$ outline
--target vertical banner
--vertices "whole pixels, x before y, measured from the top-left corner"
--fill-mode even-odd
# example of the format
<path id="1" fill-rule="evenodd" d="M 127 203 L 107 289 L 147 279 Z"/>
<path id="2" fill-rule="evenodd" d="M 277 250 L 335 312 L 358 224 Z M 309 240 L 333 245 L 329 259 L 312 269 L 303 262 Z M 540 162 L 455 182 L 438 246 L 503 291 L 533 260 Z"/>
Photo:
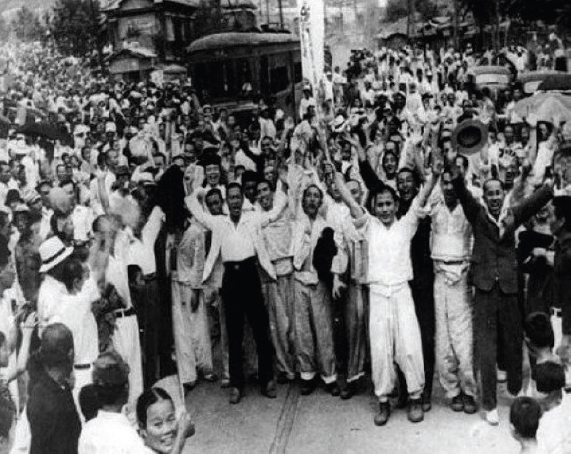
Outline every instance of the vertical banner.
<path id="1" fill-rule="evenodd" d="M 325 30 L 324 11 L 324 0 L 297 0 L 300 31 L 300 38 L 302 57 L 302 76 L 310 81 L 315 97 L 324 73 L 324 34 Z"/>

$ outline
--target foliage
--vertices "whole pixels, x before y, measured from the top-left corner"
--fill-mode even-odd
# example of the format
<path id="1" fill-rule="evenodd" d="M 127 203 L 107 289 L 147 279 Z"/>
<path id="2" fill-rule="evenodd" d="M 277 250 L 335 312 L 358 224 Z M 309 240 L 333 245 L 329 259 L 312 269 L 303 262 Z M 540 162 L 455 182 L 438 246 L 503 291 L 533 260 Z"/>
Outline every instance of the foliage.
<path id="1" fill-rule="evenodd" d="M 48 26 L 55 43 L 61 52 L 66 55 L 84 56 L 99 48 L 100 42 L 100 9 L 98 0 L 57 0 L 51 17 Z"/>
<path id="2" fill-rule="evenodd" d="M 26 7 L 22 7 L 17 11 L 15 16 L 10 25 L 11 30 L 13 31 L 17 38 L 23 41 L 35 41 L 43 39 L 45 35 L 45 28 L 41 23 L 39 15 Z"/>
<path id="3" fill-rule="evenodd" d="M 223 27 L 220 0 L 201 0 L 195 16 L 195 35 L 197 38 L 205 35 L 216 33 L 222 31 Z"/>
<path id="4" fill-rule="evenodd" d="M 420 15 L 421 19 L 425 21 L 429 20 L 434 17 L 439 15 L 437 4 L 433 0 L 389 0 L 386 9 L 386 21 L 390 22 L 394 22 L 404 17 L 408 16 L 409 10 L 409 4 L 414 1 L 414 8 L 417 14 Z"/>
<path id="5" fill-rule="evenodd" d="M 0 41 L 4 41 L 5 42 L 8 38 L 10 31 L 10 26 L 2 16 L 0 16 Z"/>

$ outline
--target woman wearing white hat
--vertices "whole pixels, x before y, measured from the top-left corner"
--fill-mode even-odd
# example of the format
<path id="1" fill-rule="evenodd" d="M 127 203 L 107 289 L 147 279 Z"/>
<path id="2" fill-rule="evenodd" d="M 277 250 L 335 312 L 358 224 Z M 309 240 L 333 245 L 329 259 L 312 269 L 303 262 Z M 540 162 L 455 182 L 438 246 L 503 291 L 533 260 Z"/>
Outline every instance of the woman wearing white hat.
<path id="1" fill-rule="evenodd" d="M 37 309 L 38 313 L 40 333 L 50 323 L 55 312 L 56 306 L 66 292 L 65 287 L 63 283 L 64 263 L 73 253 L 73 247 L 66 247 L 59 238 L 54 236 L 46 240 L 40 245 L 39 250 L 41 261 L 39 272 L 45 275 L 39 290 L 38 297 L 38 305 Z"/>

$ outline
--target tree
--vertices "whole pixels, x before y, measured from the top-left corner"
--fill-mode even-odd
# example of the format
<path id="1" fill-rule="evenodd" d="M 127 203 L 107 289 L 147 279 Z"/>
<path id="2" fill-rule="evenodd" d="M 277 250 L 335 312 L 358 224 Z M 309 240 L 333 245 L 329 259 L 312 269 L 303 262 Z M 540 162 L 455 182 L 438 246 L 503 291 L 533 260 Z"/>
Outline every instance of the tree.
<path id="1" fill-rule="evenodd" d="M 81 57 L 91 53 L 95 50 L 100 51 L 102 44 L 102 39 L 100 31 L 100 20 L 101 14 L 98 0 L 57 0 L 52 13 L 48 26 L 56 46 L 63 54 Z"/>
<path id="2" fill-rule="evenodd" d="M 201 0 L 198 8 L 197 9 L 194 23 L 195 25 L 195 37 L 198 38 L 205 35 L 216 33 L 223 31 L 224 27 L 221 10 L 221 0 Z"/>
<path id="3" fill-rule="evenodd" d="M 15 34 L 17 38 L 23 41 L 34 41 L 42 39 L 45 34 L 45 28 L 41 22 L 38 14 L 26 7 L 22 7 L 16 12 L 16 16 L 12 21 L 10 27 Z"/>
<path id="4" fill-rule="evenodd" d="M 386 9 L 386 21 L 390 22 L 394 22 L 409 15 L 409 8 L 408 1 L 398 0 L 389 0 Z M 427 21 L 436 16 L 438 16 L 438 6 L 431 0 L 413 0 L 414 4 L 409 6 L 414 6 L 414 10 L 420 14 L 422 20 Z"/>

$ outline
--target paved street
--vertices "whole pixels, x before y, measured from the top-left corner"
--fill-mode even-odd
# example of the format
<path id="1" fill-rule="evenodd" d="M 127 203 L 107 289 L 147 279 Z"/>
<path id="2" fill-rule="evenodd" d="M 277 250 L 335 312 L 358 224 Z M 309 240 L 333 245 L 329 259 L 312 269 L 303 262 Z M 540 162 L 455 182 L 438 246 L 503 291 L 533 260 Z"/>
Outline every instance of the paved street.
<path id="1" fill-rule="evenodd" d="M 330 397 L 322 387 L 309 396 L 300 396 L 297 386 L 279 386 L 278 399 L 271 400 L 261 396 L 256 385 L 248 386 L 246 397 L 237 405 L 228 405 L 226 391 L 219 388 L 219 384 L 202 383 L 188 395 L 187 406 L 194 416 L 197 434 L 187 443 L 186 453 L 306 453 L 310 454 L 329 453 L 357 454 L 362 453 L 389 452 L 393 454 L 407 453 L 470 454 L 474 453 L 509 454 L 519 452 L 518 447 L 509 434 L 508 410 L 509 400 L 505 397 L 500 398 L 500 426 L 490 427 L 479 416 L 453 412 L 444 406 L 441 395 L 437 395 L 433 409 L 425 415 L 425 422 L 413 425 L 406 418 L 406 410 L 394 410 L 388 425 L 381 428 L 374 426 L 373 417 L 376 409 L 375 400 L 370 389 L 348 401 Z M 501 388 L 500 395 L 505 396 L 505 392 Z M 435 392 L 440 393 L 435 383 Z"/>

